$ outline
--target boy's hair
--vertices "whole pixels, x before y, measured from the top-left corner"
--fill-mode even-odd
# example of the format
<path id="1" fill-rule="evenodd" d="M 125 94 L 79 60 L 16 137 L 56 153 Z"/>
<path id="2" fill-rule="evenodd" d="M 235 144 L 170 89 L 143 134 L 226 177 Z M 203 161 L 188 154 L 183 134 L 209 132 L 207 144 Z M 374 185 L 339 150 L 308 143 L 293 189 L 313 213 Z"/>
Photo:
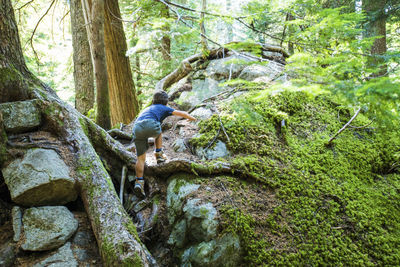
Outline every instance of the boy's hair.
<path id="1" fill-rule="evenodd" d="M 153 97 L 152 104 L 158 104 L 167 105 L 168 101 L 169 98 L 167 93 L 164 91 L 158 91 L 154 93 Z"/>

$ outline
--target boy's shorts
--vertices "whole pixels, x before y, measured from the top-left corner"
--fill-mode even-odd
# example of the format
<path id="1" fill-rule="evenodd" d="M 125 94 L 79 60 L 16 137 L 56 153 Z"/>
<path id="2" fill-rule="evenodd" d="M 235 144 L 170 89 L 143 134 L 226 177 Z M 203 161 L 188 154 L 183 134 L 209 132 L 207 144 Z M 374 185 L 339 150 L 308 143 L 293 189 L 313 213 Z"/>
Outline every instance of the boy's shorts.
<path id="1" fill-rule="evenodd" d="M 137 122 L 134 126 L 133 129 L 133 139 L 134 143 L 135 143 L 137 156 L 139 156 L 143 154 L 147 151 L 149 147 L 148 142 L 148 138 L 153 137 L 155 138 L 159 136 L 161 132 L 161 127 L 160 123 L 154 120 L 148 119 Z"/>

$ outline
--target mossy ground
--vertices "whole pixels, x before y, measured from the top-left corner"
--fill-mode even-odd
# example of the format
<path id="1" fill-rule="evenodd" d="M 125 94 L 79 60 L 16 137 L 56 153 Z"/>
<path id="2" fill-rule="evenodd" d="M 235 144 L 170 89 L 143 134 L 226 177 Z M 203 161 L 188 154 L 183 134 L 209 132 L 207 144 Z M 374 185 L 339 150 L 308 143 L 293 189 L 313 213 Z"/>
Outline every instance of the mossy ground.
<path id="1" fill-rule="evenodd" d="M 221 130 L 219 137 L 236 156 L 231 161 L 235 166 L 253 174 L 257 178 L 259 186 L 266 186 L 275 192 L 279 203 L 267 217 L 261 221 L 255 219 L 255 213 L 233 207 L 225 209 L 224 215 L 230 230 L 240 234 L 246 263 L 253 265 L 400 265 L 400 174 L 391 168 L 396 161 L 396 154 L 400 149 L 400 133 L 380 126 L 376 121 L 364 128 L 348 128 L 336 138 L 331 146 L 326 146 L 327 141 L 353 116 L 354 110 L 333 101 L 331 96 L 321 95 L 316 97 L 304 92 L 281 92 L 274 95 L 264 90 L 250 93 L 226 105 L 221 113 L 221 118 L 230 142 Z M 217 133 L 221 123 L 216 115 L 200 124 L 202 136 L 192 141 L 194 145 L 206 145 Z M 361 114 L 352 122 L 353 126 L 363 126 L 371 123 L 369 118 Z M 270 231 L 271 235 L 260 235 L 256 230 L 256 225 L 261 225 Z M 276 235 L 286 237 L 283 245 L 278 245 L 271 237 Z"/>

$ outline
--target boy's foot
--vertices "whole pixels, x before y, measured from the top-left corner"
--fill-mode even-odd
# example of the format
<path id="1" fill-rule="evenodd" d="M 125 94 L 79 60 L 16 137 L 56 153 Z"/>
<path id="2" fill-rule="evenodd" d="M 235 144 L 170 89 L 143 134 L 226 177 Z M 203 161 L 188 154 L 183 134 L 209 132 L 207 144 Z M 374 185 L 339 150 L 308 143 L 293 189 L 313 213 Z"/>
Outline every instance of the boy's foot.
<path id="1" fill-rule="evenodd" d="M 143 178 L 141 179 L 137 179 L 136 177 L 134 189 L 134 194 L 138 197 L 143 198 L 145 197 L 144 184 L 145 183 Z"/>
<path id="2" fill-rule="evenodd" d="M 164 151 L 159 151 L 161 152 L 155 152 L 154 154 L 156 158 L 157 164 L 165 162 L 167 160 L 167 156 L 162 152 Z"/>

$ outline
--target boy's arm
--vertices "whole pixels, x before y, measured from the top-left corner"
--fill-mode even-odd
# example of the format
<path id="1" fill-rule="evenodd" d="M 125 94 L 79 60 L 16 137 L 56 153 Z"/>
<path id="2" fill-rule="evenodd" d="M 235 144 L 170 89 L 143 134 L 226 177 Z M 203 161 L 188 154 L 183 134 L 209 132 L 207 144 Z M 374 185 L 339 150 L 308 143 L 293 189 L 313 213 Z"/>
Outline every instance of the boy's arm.
<path id="1" fill-rule="evenodd" d="M 172 113 L 172 115 L 174 115 L 182 117 L 191 120 L 189 121 L 193 121 L 197 119 L 196 118 L 192 116 L 188 113 L 184 111 L 176 110 L 175 109 Z"/>

